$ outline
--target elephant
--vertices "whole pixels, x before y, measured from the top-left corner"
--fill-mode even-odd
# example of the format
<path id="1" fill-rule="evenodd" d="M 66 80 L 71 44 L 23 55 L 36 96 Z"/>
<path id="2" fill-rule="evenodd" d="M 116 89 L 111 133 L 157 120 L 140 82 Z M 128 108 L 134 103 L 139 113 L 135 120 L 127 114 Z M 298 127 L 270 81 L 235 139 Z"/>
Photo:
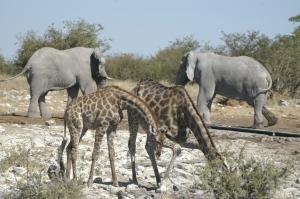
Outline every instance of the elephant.
<path id="1" fill-rule="evenodd" d="M 94 48 L 78 47 L 72 48 L 65 50 L 60 50 L 50 47 L 43 47 L 34 52 L 21 72 L 15 76 L 5 80 L 1 80 L 1 82 L 13 79 L 25 73 L 26 73 L 27 80 L 30 87 L 30 102 L 27 114 L 28 117 L 37 117 L 50 118 L 51 114 L 46 110 L 45 97 L 49 91 L 67 89 L 68 98 L 67 105 L 76 98 L 80 89 L 84 96 L 85 95 L 90 94 L 95 90 L 93 86 L 93 80 L 95 81 L 98 89 L 102 87 L 106 83 L 106 79 L 110 79 L 105 70 L 105 60 L 101 51 L 98 47 Z M 39 104 L 40 114 L 38 113 L 37 108 Z"/>
<path id="2" fill-rule="evenodd" d="M 184 86 L 190 81 L 197 83 L 199 86 L 199 91 L 197 99 L 197 107 L 200 114 L 206 123 L 210 124 L 210 114 L 212 102 L 216 94 L 218 94 L 226 97 L 245 101 L 254 108 L 254 117 L 253 128 L 263 128 L 263 115 L 267 120 L 269 126 L 276 125 L 278 118 L 273 113 L 266 108 L 267 91 L 271 89 L 272 83 L 271 75 L 263 65 L 253 58 L 246 56 L 231 57 L 219 55 L 211 52 L 201 52 L 193 50 L 195 51 L 190 51 L 183 56 L 178 70 L 176 76 L 175 84 Z"/>

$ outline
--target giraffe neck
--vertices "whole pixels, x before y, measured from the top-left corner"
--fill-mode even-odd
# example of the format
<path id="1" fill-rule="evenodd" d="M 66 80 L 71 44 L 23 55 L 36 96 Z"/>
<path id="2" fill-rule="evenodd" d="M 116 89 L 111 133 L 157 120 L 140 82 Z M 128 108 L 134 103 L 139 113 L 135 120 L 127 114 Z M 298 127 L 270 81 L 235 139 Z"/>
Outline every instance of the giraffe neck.
<path id="1" fill-rule="evenodd" d="M 187 124 L 194 134 L 205 156 L 210 160 L 215 159 L 220 157 L 220 155 L 217 151 L 216 147 L 213 141 L 209 131 L 202 118 L 197 110 L 197 109 L 190 97 L 186 92 L 184 89 L 184 94 L 186 101 L 186 108 L 184 111 L 185 117 L 187 121 Z"/>
<path id="2" fill-rule="evenodd" d="M 139 98 L 135 96 L 131 93 L 119 88 L 118 87 L 119 93 L 119 97 L 121 101 L 121 108 L 124 109 L 130 109 L 136 111 L 143 120 L 149 125 L 158 130 L 159 126 L 159 124 L 158 120 L 156 116 L 151 110 L 149 106 L 143 101 Z"/>

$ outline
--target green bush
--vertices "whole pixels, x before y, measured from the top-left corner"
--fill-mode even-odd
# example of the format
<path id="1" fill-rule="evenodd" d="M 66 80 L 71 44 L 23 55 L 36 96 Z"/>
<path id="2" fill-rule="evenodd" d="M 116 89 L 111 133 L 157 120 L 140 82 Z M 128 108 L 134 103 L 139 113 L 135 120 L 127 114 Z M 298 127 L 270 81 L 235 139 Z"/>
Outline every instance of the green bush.
<path id="1" fill-rule="evenodd" d="M 27 31 L 24 35 L 18 36 L 20 47 L 17 52 L 15 63 L 17 66 L 24 67 L 29 59 L 36 50 L 43 47 L 53 47 L 61 50 L 75 47 L 80 46 L 89 47 L 93 47 L 100 46 L 103 51 L 109 50 L 110 46 L 108 40 L 101 39 L 100 34 L 104 28 L 99 24 L 91 24 L 82 19 L 75 21 L 63 21 L 64 26 L 62 30 L 58 29 L 52 24 L 47 28 L 43 35 L 38 35 L 35 31 L 31 30 Z"/>
<path id="2" fill-rule="evenodd" d="M 5 152 L 9 155 L 0 162 L 0 173 L 5 172 L 9 168 L 13 166 L 21 167 L 26 168 L 26 176 L 24 176 L 20 179 L 16 180 L 17 185 L 9 191 L 4 194 L 3 199 L 21 199 L 25 198 L 38 199 L 49 199 L 66 198 L 78 199 L 83 198 L 82 187 L 83 186 L 79 185 L 83 183 L 79 181 L 77 183 L 76 181 L 64 182 L 59 179 L 55 179 L 51 182 L 42 181 L 42 177 L 45 169 L 43 165 L 35 160 L 29 160 L 31 155 L 29 150 L 25 149 L 20 146 L 15 147 Z M 38 152 L 33 155 L 37 155 L 43 152 Z"/>
<path id="3" fill-rule="evenodd" d="M 41 179 L 41 175 L 39 174 L 35 174 L 30 176 L 28 182 L 24 183 L 18 183 L 17 187 L 12 191 L 9 192 L 5 194 L 3 198 L 6 199 L 23 199 L 27 198 L 34 199 L 71 199 L 69 198 L 75 199 L 79 199 L 83 198 L 82 185 L 75 181 L 64 182 L 60 180 L 48 183 L 43 183 Z"/>
<path id="4" fill-rule="evenodd" d="M 106 69 L 109 75 L 115 78 L 123 80 L 128 79 L 132 79 L 138 81 L 142 79 L 149 78 L 156 80 L 166 80 L 170 82 L 174 82 L 176 73 L 178 69 L 181 59 L 184 54 L 190 50 L 193 50 L 200 46 L 197 40 L 190 36 L 182 39 L 177 39 L 164 49 L 158 51 L 157 55 L 150 57 L 145 57 L 139 56 L 132 54 L 118 54 L 107 58 L 107 65 Z"/>
<path id="5" fill-rule="evenodd" d="M 202 183 L 195 185 L 210 191 L 214 194 L 216 198 L 229 199 L 259 199 L 272 198 L 273 195 L 276 189 L 279 185 L 282 178 L 285 178 L 291 169 L 287 166 L 283 168 L 279 168 L 275 166 L 273 162 L 269 160 L 263 160 L 259 161 L 254 158 L 246 158 L 244 155 L 242 150 L 237 158 L 233 153 L 224 152 L 224 155 L 230 166 L 233 166 L 234 170 L 226 171 L 222 171 L 222 162 L 218 161 L 211 161 L 199 172 L 201 177 Z"/>
<path id="6" fill-rule="evenodd" d="M 19 67 L 18 67 L 11 62 L 5 60 L 5 59 L 1 54 L 0 57 L 0 74 L 15 74 L 21 71 L 23 69 Z"/>

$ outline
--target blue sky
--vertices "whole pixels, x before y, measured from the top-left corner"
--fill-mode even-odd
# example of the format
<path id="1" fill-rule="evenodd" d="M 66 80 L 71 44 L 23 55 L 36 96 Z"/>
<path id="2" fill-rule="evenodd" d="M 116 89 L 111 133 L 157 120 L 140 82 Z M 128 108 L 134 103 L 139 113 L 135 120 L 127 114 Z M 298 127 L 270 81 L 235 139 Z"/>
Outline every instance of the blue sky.
<path id="1" fill-rule="evenodd" d="M 288 21 L 289 17 L 300 14 L 300 0 L 189 0 L 83 0 L 51 0 L 47 1 L 39 0 L 1 0 L 0 5 L 0 53 L 9 59 L 15 56 L 18 46 L 16 36 L 24 34 L 29 30 L 33 30 L 42 35 L 49 24 L 54 23 L 56 27 L 62 27 L 63 20 L 74 20 L 83 19 L 90 23 L 99 23 L 105 27 L 101 37 L 113 39 L 111 43 L 112 47 L 107 53 L 133 53 L 147 56 L 155 54 L 158 50 L 168 46 L 170 41 L 187 36 L 191 36 L 200 41 L 207 41 L 214 45 L 221 44 L 221 31 L 228 33 L 240 32 L 245 33 L 249 30 L 256 30 L 271 37 L 280 34 L 290 34 L 297 25 Z"/>

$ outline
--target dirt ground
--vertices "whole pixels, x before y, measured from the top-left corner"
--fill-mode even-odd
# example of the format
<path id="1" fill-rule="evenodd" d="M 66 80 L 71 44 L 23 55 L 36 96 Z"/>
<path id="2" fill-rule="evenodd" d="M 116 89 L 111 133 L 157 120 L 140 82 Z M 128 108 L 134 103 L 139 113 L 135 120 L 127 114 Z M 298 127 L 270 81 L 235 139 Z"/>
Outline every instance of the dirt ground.
<path id="1" fill-rule="evenodd" d="M 217 124 L 229 126 L 251 127 L 253 120 L 253 110 L 251 107 L 244 105 L 239 105 L 237 106 L 228 106 L 214 107 L 212 111 L 211 116 L 212 123 Z M 278 123 L 273 126 L 265 126 L 262 130 L 270 130 L 283 132 L 287 132 L 300 133 L 300 107 L 293 106 L 295 107 L 280 107 L 282 106 L 271 107 L 272 113 L 273 111 L 278 118 Z M 26 117 L 26 112 L 14 112 L 10 113 L 0 112 L 0 123 L 5 123 L 28 124 L 43 124 L 50 119 L 34 118 L 30 118 Z M 53 114 L 52 119 L 58 124 L 63 124 L 63 110 L 62 112 Z M 125 117 L 121 124 L 119 128 L 121 130 L 127 130 L 127 121 Z"/>
<path id="2" fill-rule="evenodd" d="M 38 118 L 29 118 L 25 117 L 30 99 L 29 92 L 29 88 L 25 78 L 21 77 L 7 82 L 0 83 L 0 123 L 36 124 L 45 124 L 45 120 Z M 273 99 L 269 99 L 267 106 L 279 119 L 277 124 L 271 127 L 262 128 L 266 130 L 282 131 L 300 133 L 300 99 L 288 99 L 287 97 L 276 94 L 275 93 Z M 211 119 L 212 123 L 234 126 L 249 127 L 253 124 L 253 108 L 244 103 L 233 100 L 227 102 L 227 105 L 218 104 L 219 99 L 218 95 L 212 106 Z M 66 91 L 57 91 L 55 92 L 49 92 L 46 98 L 46 103 L 50 112 L 58 124 L 62 124 L 63 113 L 66 103 Z M 110 81 L 109 84 L 117 85 L 127 90 L 131 90 L 137 83 L 130 81 L 120 81 L 116 80 L 114 81 Z M 186 88 L 192 99 L 196 100 L 198 92 L 197 86 L 187 85 Z M 126 121 L 122 121 L 121 128 L 126 128 Z M 0 75 L 0 79 L 4 79 L 8 77 Z M 280 104 L 283 99 L 285 106 Z M 166 86 L 169 83 L 163 82 Z"/>

